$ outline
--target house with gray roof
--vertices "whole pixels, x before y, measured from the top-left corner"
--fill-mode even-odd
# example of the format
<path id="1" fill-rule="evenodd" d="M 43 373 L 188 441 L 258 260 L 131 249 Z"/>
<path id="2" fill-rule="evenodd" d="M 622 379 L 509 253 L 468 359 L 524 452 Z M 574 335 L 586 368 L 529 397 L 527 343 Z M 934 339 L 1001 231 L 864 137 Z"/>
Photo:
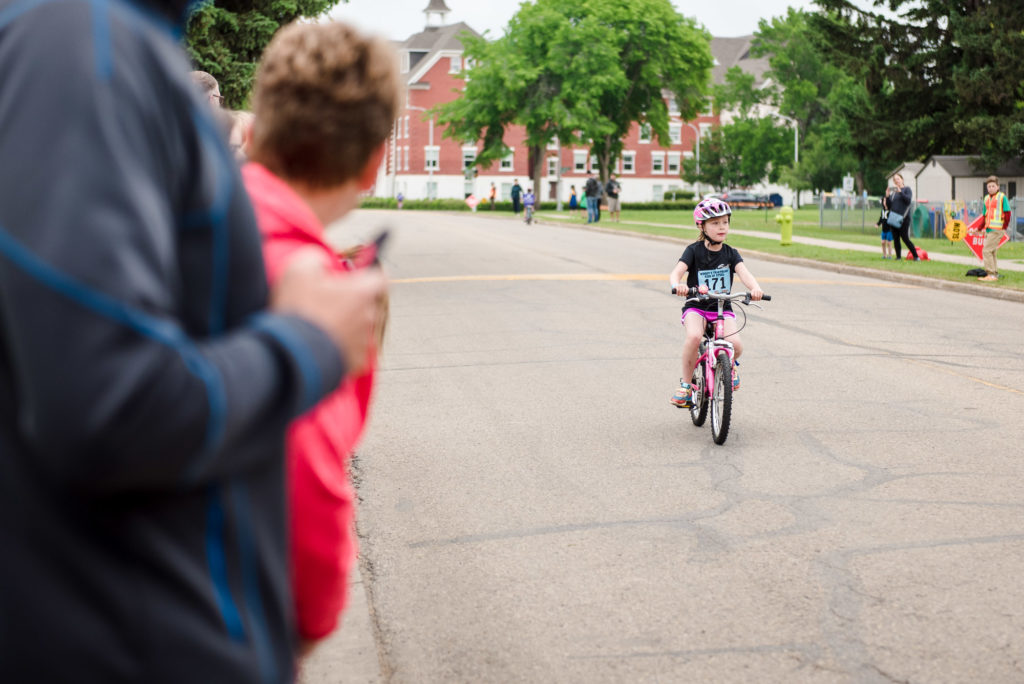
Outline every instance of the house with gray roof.
<path id="1" fill-rule="evenodd" d="M 926 159 L 915 175 L 916 183 L 915 196 L 923 201 L 940 202 L 955 200 L 974 200 L 985 196 L 985 178 L 993 174 L 999 177 L 1001 190 L 1011 197 L 1016 197 L 1019 189 L 1024 189 L 1024 164 L 1019 160 L 1011 160 L 994 169 L 982 166 L 979 157 L 964 155 L 932 155 Z"/>

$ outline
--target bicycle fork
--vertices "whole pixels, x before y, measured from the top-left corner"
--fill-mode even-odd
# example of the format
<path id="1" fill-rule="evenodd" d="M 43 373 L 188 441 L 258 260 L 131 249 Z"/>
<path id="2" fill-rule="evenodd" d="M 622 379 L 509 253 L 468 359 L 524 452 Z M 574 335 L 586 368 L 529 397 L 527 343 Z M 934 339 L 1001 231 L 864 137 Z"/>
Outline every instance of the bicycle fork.
<path id="1" fill-rule="evenodd" d="M 720 351 L 725 351 L 729 358 L 731 370 L 735 357 L 734 347 L 731 342 L 718 338 L 705 337 L 701 342 L 699 364 L 703 362 L 705 370 L 705 384 L 704 393 L 711 398 L 715 384 L 715 371 L 717 363 L 717 358 Z M 722 325 L 720 321 L 716 323 L 716 328 Z"/>

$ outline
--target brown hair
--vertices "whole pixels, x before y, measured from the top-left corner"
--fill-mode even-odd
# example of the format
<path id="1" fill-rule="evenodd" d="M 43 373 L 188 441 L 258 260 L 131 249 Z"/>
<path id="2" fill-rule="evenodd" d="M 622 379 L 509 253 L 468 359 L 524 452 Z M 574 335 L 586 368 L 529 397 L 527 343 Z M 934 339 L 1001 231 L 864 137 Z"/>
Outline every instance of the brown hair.
<path id="1" fill-rule="evenodd" d="M 994 182 L 998 185 L 999 185 L 999 181 L 998 177 L 994 175 L 990 175 L 985 181 L 986 185 L 990 182 Z"/>
<path id="2" fill-rule="evenodd" d="M 333 187 L 358 177 L 376 150 L 389 136 L 399 105 L 401 91 L 395 50 L 384 39 L 364 36 L 346 24 L 337 22 L 314 24 L 295 22 L 280 30 L 266 48 L 259 65 L 253 98 L 254 119 L 250 157 L 286 180 L 298 181 L 317 188 Z"/>

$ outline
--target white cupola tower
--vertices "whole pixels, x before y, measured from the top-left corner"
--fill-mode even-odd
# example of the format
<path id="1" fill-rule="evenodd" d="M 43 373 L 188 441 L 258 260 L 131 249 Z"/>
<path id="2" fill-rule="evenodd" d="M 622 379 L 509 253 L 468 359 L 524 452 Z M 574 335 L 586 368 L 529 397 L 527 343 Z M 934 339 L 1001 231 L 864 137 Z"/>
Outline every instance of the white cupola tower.
<path id="1" fill-rule="evenodd" d="M 424 11 L 426 15 L 426 29 L 437 28 L 445 24 L 445 17 L 450 11 L 444 0 L 431 0 Z"/>

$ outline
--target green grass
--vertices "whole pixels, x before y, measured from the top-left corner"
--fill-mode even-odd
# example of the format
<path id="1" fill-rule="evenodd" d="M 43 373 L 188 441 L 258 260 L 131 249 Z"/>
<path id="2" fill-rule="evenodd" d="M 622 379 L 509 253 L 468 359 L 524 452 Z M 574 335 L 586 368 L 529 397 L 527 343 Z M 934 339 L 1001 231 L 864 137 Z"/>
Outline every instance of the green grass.
<path id="1" fill-rule="evenodd" d="M 829 248 L 794 243 L 788 246 L 780 246 L 778 238 L 766 239 L 732 234 L 728 239 L 728 243 L 738 248 L 819 261 L 913 274 L 959 282 L 976 282 L 975 278 L 964 276 L 969 266 L 932 261 L 918 262 L 882 260 L 879 233 L 871 225 L 871 232 L 861 232 L 860 228 L 849 230 L 818 226 L 818 209 L 813 207 L 797 210 L 794 221 L 794 236 L 804 236 L 879 247 L 877 252 L 865 252 Z M 659 212 L 622 211 L 622 222 L 618 224 L 602 220 L 601 227 L 618 229 L 628 232 L 696 239 L 697 232 L 693 224 L 692 212 L 665 211 Z M 779 234 L 774 212 L 769 212 L 767 223 L 764 211 L 744 211 L 733 214 L 732 228 Z M 947 239 L 913 238 L 916 245 L 930 252 L 970 256 L 972 252 L 962 243 L 951 244 Z M 1003 270 L 1000 281 L 985 286 L 1024 290 L 1024 272 Z M 1024 242 L 1009 242 L 998 251 L 1000 262 L 1024 259 Z M 585 217 L 569 217 L 567 213 L 543 212 L 539 217 L 580 224 L 585 223 Z"/>

